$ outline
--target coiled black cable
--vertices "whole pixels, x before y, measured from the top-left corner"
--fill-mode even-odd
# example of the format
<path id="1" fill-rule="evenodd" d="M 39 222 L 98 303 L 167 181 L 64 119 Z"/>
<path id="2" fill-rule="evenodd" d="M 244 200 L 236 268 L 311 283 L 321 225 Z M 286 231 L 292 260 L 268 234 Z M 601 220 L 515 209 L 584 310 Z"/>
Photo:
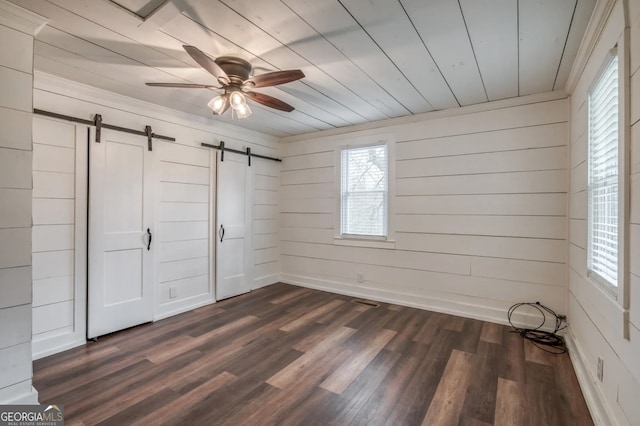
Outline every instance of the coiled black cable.
<path id="1" fill-rule="evenodd" d="M 508 320 L 513 330 L 542 350 L 555 354 L 561 354 L 566 353 L 568 349 L 564 340 L 561 335 L 556 334 L 567 327 L 563 323 L 567 317 L 557 315 L 554 311 L 538 302 L 532 303 L 524 302 L 522 303 L 517 303 L 511 306 L 508 311 Z M 526 328 L 516 327 L 513 323 L 511 318 L 514 312 L 524 306 L 533 307 L 539 311 L 542 317 L 542 322 L 535 328 Z M 542 329 L 547 320 L 547 314 L 551 315 L 555 321 L 555 327 L 553 332 L 549 332 Z"/>

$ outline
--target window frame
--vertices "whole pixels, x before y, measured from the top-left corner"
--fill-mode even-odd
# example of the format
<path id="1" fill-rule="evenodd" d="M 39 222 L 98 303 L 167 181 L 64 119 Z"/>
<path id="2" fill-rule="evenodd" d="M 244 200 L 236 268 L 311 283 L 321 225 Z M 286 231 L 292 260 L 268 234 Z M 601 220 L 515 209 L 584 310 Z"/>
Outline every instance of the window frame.
<path id="1" fill-rule="evenodd" d="M 375 134 L 375 135 L 352 138 L 338 143 L 335 149 L 335 184 L 334 235 L 334 244 L 339 245 L 380 248 L 395 248 L 395 230 L 393 225 L 395 189 L 395 142 L 390 134 Z M 351 234 L 342 234 L 342 152 L 346 149 L 366 148 L 381 145 L 386 145 L 387 174 L 386 215 L 386 236 L 382 236 Z"/>
<path id="2" fill-rule="evenodd" d="M 629 129 L 629 97 L 625 88 L 628 81 L 628 61 L 625 51 L 624 40 L 619 40 L 618 44 L 608 52 L 589 87 L 586 100 L 587 110 L 587 140 L 586 144 L 587 154 L 587 213 L 586 222 L 587 228 L 586 265 L 586 278 L 595 285 L 616 304 L 623 309 L 628 309 L 628 282 L 629 278 L 628 261 L 629 251 L 627 234 L 629 230 L 629 166 L 628 143 L 630 139 Z M 591 192 L 590 188 L 591 150 L 591 129 L 589 101 L 592 92 L 615 57 L 618 61 L 618 141 L 618 173 L 617 178 L 618 192 L 617 267 L 617 284 L 613 285 L 598 273 L 590 269 L 591 219 Z"/>
<path id="3" fill-rule="evenodd" d="M 621 241 L 620 236 L 623 230 L 621 218 L 620 202 L 621 194 L 619 182 L 621 169 L 620 132 L 619 124 L 621 119 L 619 105 L 617 109 L 617 117 L 618 127 L 616 137 L 617 150 L 616 157 L 616 195 L 618 200 L 617 211 L 617 231 L 615 239 L 616 247 L 616 275 L 615 284 L 611 282 L 600 273 L 591 268 L 594 259 L 592 247 L 593 241 L 593 222 L 592 217 L 593 213 L 592 166 L 593 162 L 592 153 L 592 95 L 599 86 L 613 62 L 617 60 L 617 73 L 619 74 L 619 59 L 616 50 L 612 49 L 599 70 L 587 94 L 587 246 L 586 250 L 587 256 L 587 277 L 609 292 L 614 298 L 618 298 L 616 289 L 620 286 L 620 277 L 621 255 Z M 619 103 L 620 99 L 618 92 L 616 101 Z M 619 93 L 619 75 L 618 78 L 617 88 Z"/>

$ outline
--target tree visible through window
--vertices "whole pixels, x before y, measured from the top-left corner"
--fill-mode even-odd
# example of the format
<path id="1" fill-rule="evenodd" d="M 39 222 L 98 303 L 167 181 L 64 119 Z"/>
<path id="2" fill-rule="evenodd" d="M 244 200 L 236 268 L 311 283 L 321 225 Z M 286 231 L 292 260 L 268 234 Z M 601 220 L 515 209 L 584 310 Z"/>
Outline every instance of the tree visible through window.
<path id="1" fill-rule="evenodd" d="M 599 280 L 614 286 L 618 286 L 618 227 L 619 221 L 618 202 L 619 192 L 618 183 L 619 165 L 618 130 L 618 60 L 616 54 L 607 65 L 589 94 L 588 105 L 589 110 L 588 187 L 589 210 L 588 221 L 588 273 Z"/>
<path id="2" fill-rule="evenodd" d="M 376 236 L 381 237 L 387 236 L 388 188 L 388 158 L 386 145 L 344 148 L 341 153 L 341 234 L 346 235 Z"/>

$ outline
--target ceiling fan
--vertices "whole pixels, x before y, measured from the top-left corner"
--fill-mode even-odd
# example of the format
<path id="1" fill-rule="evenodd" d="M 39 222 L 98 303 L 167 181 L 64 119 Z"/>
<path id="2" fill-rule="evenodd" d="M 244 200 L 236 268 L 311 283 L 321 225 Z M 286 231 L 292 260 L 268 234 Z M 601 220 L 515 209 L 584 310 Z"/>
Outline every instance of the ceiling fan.
<path id="1" fill-rule="evenodd" d="M 251 110 L 246 102 L 247 98 L 253 101 L 278 110 L 289 112 L 293 111 L 294 107 L 274 97 L 260 93 L 251 91 L 250 89 L 284 84 L 306 77 L 301 70 L 290 70 L 270 72 L 251 77 L 252 66 L 247 60 L 230 56 L 223 56 L 213 59 L 196 47 L 188 45 L 182 45 L 186 52 L 203 68 L 215 77 L 220 86 L 190 83 L 146 83 L 146 85 L 158 87 L 224 89 L 224 93 L 215 97 L 206 105 L 213 110 L 214 115 L 221 115 L 230 107 L 238 118 L 245 118 L 251 115 Z"/>

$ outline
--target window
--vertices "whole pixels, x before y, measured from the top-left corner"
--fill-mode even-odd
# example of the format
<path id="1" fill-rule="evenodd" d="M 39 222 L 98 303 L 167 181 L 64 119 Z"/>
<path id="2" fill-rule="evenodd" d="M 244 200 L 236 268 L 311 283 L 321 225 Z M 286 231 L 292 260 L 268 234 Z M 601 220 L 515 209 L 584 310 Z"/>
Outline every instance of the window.
<path id="1" fill-rule="evenodd" d="M 589 94 L 588 101 L 588 192 L 588 274 L 597 281 L 609 286 L 618 287 L 619 247 L 619 185 L 618 98 L 618 60 L 616 54 L 605 67 Z"/>
<path id="2" fill-rule="evenodd" d="M 352 147 L 341 149 L 341 186 L 340 227 L 342 235 L 377 237 L 386 237 L 388 230 L 388 151 L 386 143 L 380 145 Z"/>

